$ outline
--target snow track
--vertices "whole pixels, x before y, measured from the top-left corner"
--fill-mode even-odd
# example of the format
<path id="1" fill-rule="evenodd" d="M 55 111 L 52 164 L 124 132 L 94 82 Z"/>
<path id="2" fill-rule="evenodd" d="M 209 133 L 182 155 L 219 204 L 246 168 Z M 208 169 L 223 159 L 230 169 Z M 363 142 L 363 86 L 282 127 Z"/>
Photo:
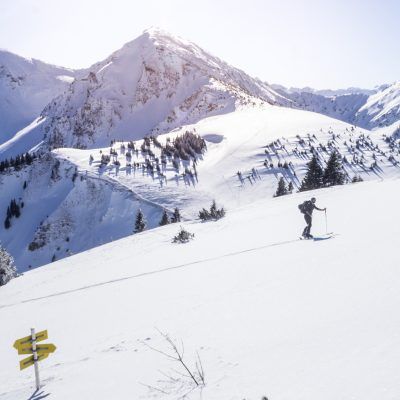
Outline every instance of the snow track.
<path id="1" fill-rule="evenodd" d="M 291 240 L 283 241 L 252 248 L 246 249 L 203 259 L 198 260 L 188 263 L 162 268 L 155 270 L 134 275 L 123 277 L 110 280 L 65 291 L 51 294 L 44 296 L 23 300 L 17 303 L 0 305 L 0 309 L 7 308 L 22 304 L 34 302 L 54 297 L 61 296 L 102 286 L 116 283 L 128 280 L 135 279 L 157 274 L 171 271 L 209 262 L 235 256 L 241 254 L 263 250 L 273 247 L 280 246 L 300 241 L 300 239 L 295 239 Z"/>

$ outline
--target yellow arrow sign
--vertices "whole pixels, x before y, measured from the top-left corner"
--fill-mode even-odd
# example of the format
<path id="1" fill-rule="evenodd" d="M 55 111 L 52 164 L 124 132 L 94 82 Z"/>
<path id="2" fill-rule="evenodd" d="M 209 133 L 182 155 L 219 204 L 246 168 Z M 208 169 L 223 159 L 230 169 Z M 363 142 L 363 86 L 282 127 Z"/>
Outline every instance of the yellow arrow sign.
<path id="1" fill-rule="evenodd" d="M 31 356 L 20 361 L 20 370 L 22 370 L 31 366 L 34 364 L 34 358 L 35 357 Z M 44 353 L 46 354 L 38 354 L 38 361 L 41 361 L 49 356 L 49 353 Z"/>
<path id="2" fill-rule="evenodd" d="M 26 337 L 19 339 L 15 341 L 13 347 L 18 350 L 18 348 L 23 346 L 24 345 L 31 344 L 32 342 L 32 337 L 30 336 L 26 336 Z M 47 330 L 46 330 L 36 333 L 36 342 L 39 342 L 48 339 L 48 334 Z"/>
<path id="3" fill-rule="evenodd" d="M 39 354 L 46 354 L 55 352 L 56 348 L 57 347 L 53 344 L 42 344 L 36 346 L 36 352 Z M 18 348 L 18 354 L 33 354 L 32 344 L 26 344 L 19 347 Z"/>

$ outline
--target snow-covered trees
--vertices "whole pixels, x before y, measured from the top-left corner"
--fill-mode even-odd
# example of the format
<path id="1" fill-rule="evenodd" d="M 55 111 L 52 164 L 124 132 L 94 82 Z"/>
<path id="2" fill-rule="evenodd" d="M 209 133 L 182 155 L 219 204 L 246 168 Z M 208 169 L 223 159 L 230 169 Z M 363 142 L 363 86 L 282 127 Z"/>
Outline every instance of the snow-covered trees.
<path id="1" fill-rule="evenodd" d="M 323 185 L 328 186 L 341 185 L 345 183 L 345 175 L 343 169 L 341 157 L 338 151 L 333 151 L 330 156 L 325 169 L 322 180 L 323 181 Z"/>
<path id="2" fill-rule="evenodd" d="M 307 165 L 307 172 L 301 184 L 300 191 L 312 190 L 327 186 L 341 185 L 345 183 L 346 179 L 342 163 L 341 156 L 337 150 L 334 150 L 330 155 L 325 170 L 320 166 L 319 161 L 314 153 L 312 160 Z"/>
<path id="3" fill-rule="evenodd" d="M 141 210 L 142 209 L 139 209 L 136 216 L 135 223 L 134 233 L 138 233 L 144 231 L 146 227 L 146 221 L 144 215 Z"/>
<path id="4" fill-rule="evenodd" d="M 4 222 L 4 225 L 5 229 L 9 229 L 11 226 L 11 219 L 14 217 L 19 218 L 21 214 L 20 207 L 17 203 L 15 199 L 13 199 L 10 201 L 10 205 L 7 207 L 6 218 Z"/>
<path id="5" fill-rule="evenodd" d="M 16 267 L 15 267 L 13 258 L 12 257 L 0 244 L 0 286 L 4 285 L 17 275 L 16 271 Z"/>
<path id="6" fill-rule="evenodd" d="M 320 165 L 317 156 L 313 155 L 312 159 L 307 165 L 307 171 L 299 190 L 304 191 L 316 189 L 321 188 L 323 183 L 323 178 L 324 172 Z"/>
<path id="7" fill-rule="evenodd" d="M 217 220 L 225 216 L 225 211 L 223 207 L 219 209 L 217 208 L 215 200 L 214 199 L 210 207 L 210 210 L 206 210 L 205 208 L 199 211 L 199 218 L 203 221 L 213 220 Z"/>
<path id="8" fill-rule="evenodd" d="M 0 162 L 0 173 L 7 171 L 11 168 L 15 168 L 15 170 L 19 170 L 23 167 L 27 165 L 31 165 L 36 156 L 35 153 L 31 154 L 27 152 L 27 153 L 21 155 L 17 155 L 14 160 L 14 158 L 6 159 Z"/>

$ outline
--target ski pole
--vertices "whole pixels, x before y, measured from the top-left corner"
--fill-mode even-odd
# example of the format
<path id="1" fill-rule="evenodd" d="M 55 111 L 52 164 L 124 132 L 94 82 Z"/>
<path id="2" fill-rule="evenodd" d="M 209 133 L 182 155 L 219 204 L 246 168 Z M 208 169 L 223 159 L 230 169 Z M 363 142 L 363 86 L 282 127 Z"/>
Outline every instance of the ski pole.
<path id="1" fill-rule="evenodd" d="M 327 212 L 325 208 L 325 219 L 326 231 L 326 235 L 328 233 L 328 229 L 326 228 L 328 228 L 327 217 Z"/>

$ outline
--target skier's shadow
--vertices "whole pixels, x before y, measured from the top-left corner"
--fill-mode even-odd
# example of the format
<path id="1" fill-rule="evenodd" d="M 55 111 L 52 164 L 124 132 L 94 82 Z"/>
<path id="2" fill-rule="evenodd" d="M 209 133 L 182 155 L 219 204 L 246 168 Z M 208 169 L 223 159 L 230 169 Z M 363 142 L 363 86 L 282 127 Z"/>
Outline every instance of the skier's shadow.
<path id="1" fill-rule="evenodd" d="M 44 399 L 49 396 L 50 396 L 50 393 L 46 393 L 42 390 L 43 391 L 39 391 L 38 389 L 26 400 L 39 400 Z"/>

